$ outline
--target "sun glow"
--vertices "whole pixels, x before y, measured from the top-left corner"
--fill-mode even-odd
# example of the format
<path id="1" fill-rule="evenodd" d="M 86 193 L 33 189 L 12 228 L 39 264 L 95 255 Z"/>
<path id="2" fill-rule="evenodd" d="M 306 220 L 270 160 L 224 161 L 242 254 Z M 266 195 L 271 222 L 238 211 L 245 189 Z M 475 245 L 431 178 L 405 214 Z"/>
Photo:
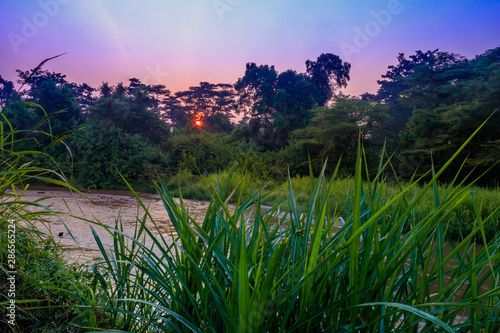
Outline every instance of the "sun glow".
<path id="1" fill-rule="evenodd" d="M 201 127 L 203 124 L 201 120 L 196 120 L 195 123 L 196 126 Z"/>

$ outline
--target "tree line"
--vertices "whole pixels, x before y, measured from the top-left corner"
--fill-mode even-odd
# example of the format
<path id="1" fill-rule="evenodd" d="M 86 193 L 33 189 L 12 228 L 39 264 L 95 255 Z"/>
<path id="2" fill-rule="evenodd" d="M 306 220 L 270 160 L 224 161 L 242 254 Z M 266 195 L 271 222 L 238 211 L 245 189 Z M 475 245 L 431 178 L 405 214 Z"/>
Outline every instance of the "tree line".
<path id="1" fill-rule="evenodd" d="M 354 161 L 358 138 L 362 137 L 367 159 L 375 160 L 384 146 L 392 161 L 395 172 L 403 178 L 419 176 L 432 165 L 441 166 L 483 121 L 500 107 L 500 47 L 469 59 L 453 53 L 436 50 L 416 53 L 407 57 L 402 53 L 381 77 L 377 93 L 358 96 L 346 96 L 339 91 L 349 83 L 351 65 L 333 54 L 322 54 L 314 61 L 306 60 L 304 73 L 289 70 L 279 73 L 274 66 L 247 63 L 243 77 L 233 84 L 203 82 L 186 90 L 173 93 L 163 85 L 148 85 L 135 78 L 115 86 L 104 83 L 98 88 L 66 81 L 66 75 L 38 69 L 34 71 L 17 70 L 20 89 L 0 76 L 0 106 L 18 136 L 31 136 L 18 147 L 25 150 L 38 149 L 49 145 L 50 137 L 39 132 L 51 133 L 52 138 L 72 132 L 64 141 L 66 145 L 54 145 L 50 153 L 63 171 L 71 176 L 77 185 L 94 188 L 119 188 L 122 183 L 118 171 L 131 182 L 146 183 L 157 177 L 167 177 L 183 170 L 193 173 L 211 173 L 223 170 L 236 163 L 244 170 L 260 177 L 285 178 L 289 172 L 293 175 L 308 175 L 310 165 L 316 173 L 328 157 L 332 169 L 341 157 L 344 174 L 349 175 Z M 464 164 L 455 166 L 444 176 L 450 179 L 461 168 L 464 174 L 480 175 L 488 171 L 482 180 L 487 184 L 497 184 L 500 155 L 500 117 L 497 111 L 470 144 L 463 155 Z M 48 116 L 50 121 L 39 124 Z M 36 132 L 29 131 L 38 125 Z"/>

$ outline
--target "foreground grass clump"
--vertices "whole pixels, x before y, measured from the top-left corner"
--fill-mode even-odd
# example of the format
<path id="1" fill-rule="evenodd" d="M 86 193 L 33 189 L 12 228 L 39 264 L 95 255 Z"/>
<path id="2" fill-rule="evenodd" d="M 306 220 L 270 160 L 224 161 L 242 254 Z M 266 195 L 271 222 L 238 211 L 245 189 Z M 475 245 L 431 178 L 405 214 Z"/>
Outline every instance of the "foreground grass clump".
<path id="1" fill-rule="evenodd" d="M 89 289 L 92 278 L 81 265 L 69 264 L 65 261 L 63 252 L 50 234 L 42 232 L 38 227 L 47 223 L 46 216 L 61 217 L 44 204 L 45 197 L 31 202 L 23 198 L 24 191 L 34 182 L 63 186 L 75 191 L 54 162 L 54 168 L 41 167 L 40 160 L 53 161 L 47 150 L 62 139 L 67 133 L 57 138 L 41 130 L 40 126 L 49 122 L 50 116 L 46 116 L 32 131 L 19 131 L 13 128 L 7 117 L 0 111 L 0 332 L 84 332 L 85 325 L 92 320 L 100 326 L 106 321 L 98 318 L 91 306 L 81 307 L 92 303 L 88 300 L 81 297 Z M 26 141 L 39 139 L 49 137 L 50 145 L 39 150 L 23 150 L 23 145 Z M 11 300 L 15 300 L 15 319 L 6 315 L 11 313 Z M 44 111 L 40 106 L 29 104 Z M 33 213 L 33 207 L 38 211 Z"/>
<path id="2" fill-rule="evenodd" d="M 147 212 L 138 225 L 135 235 L 124 235 L 119 225 L 110 231 L 116 236 L 113 251 L 105 250 L 96 234 L 103 256 L 102 264 L 93 267 L 96 277 L 108 298 L 101 303 L 101 307 L 114 313 L 115 328 L 131 332 L 415 332 L 499 332 L 500 325 L 500 237 L 486 241 L 484 228 L 498 210 L 483 218 L 481 212 L 482 205 L 463 182 L 440 194 L 436 181 L 459 152 L 437 172 L 432 169 L 432 181 L 419 187 L 414 181 L 391 195 L 384 195 L 386 183 L 382 175 L 389 162 L 380 161 L 378 174 L 373 180 L 363 181 L 362 176 L 369 167 L 363 164 L 362 149 L 359 147 L 353 186 L 345 194 L 348 208 L 343 213 L 329 200 L 334 189 L 335 173 L 330 181 L 321 174 L 317 180 L 311 177 L 310 200 L 303 210 L 297 210 L 292 184 L 289 180 L 288 199 L 268 210 L 262 209 L 263 190 L 245 198 L 242 194 L 247 186 L 243 178 L 236 190 L 231 189 L 231 174 L 211 192 L 212 200 L 202 222 L 198 224 L 181 201 L 177 203 L 161 181 L 157 188 L 173 226 L 174 242 L 145 227 L 145 221 L 152 218 Z M 454 208 L 469 197 L 472 201 L 475 217 L 471 232 L 457 244 L 451 241 L 444 221 Z M 426 196 L 431 196 L 435 205 L 423 214 L 419 210 L 419 205 Z M 472 240 L 476 236 L 486 243 L 480 250 Z M 235 212 L 229 209 L 227 202 L 232 200 L 237 203 Z M 146 248 L 144 238 L 152 238 L 154 245 Z M 346 223 L 337 229 L 338 222 Z"/>
<path id="3" fill-rule="evenodd" d="M 68 328 L 71 323 L 83 322 L 79 316 L 79 308 L 74 306 L 80 303 L 78 299 L 72 292 L 75 282 L 79 285 L 83 285 L 87 281 L 91 281 L 89 277 L 87 278 L 79 265 L 69 265 L 65 262 L 63 252 L 52 239 L 48 239 L 33 229 L 21 226 L 18 219 L 16 242 L 16 270 L 15 279 L 16 291 L 15 295 L 16 309 L 14 326 L 7 316 L 10 297 L 4 291 L 0 297 L 2 317 L 0 321 L 0 332 L 57 332 Z M 6 291 L 13 274 L 8 274 L 9 270 L 7 264 L 6 248 L 2 247 L 3 264 L 0 273 L 0 283 L 2 290 Z M 1 218 L 0 227 L 5 236 L 8 229 L 9 222 Z M 74 328 L 69 332 L 82 332 Z"/>

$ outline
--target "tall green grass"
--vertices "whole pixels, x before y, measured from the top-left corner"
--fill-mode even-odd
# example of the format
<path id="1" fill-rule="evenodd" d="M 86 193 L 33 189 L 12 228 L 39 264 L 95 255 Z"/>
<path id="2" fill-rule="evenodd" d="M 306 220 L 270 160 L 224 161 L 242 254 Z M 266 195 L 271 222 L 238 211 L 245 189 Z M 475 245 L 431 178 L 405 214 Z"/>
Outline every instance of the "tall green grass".
<path id="1" fill-rule="evenodd" d="M 390 169 L 390 161 L 380 159 L 377 176 L 370 180 L 362 149 L 359 145 L 353 184 L 346 193 L 334 193 L 346 197 L 346 209 L 342 210 L 330 200 L 335 188 L 336 173 L 328 180 L 322 172 L 316 180 L 311 174 L 309 201 L 301 211 L 297 208 L 292 181 L 288 182 L 288 197 L 268 210 L 261 207 L 266 195 L 263 188 L 249 196 L 243 194 L 250 185 L 244 177 L 236 187 L 232 186 L 232 172 L 210 192 L 211 202 L 202 222 L 197 223 L 181 200 L 178 204 L 161 181 L 156 186 L 172 224 L 173 243 L 166 235 L 162 235 L 146 207 L 137 196 L 146 213 L 138 222 L 135 235 L 124 235 L 119 223 L 111 230 L 115 240 L 113 250 L 105 249 L 96 233 L 94 235 L 103 255 L 102 263 L 94 266 L 95 282 L 104 292 L 100 308 L 111 313 L 114 328 L 130 332 L 415 332 L 499 332 L 500 325 L 500 237 L 486 240 L 485 227 L 498 212 L 498 208 L 483 218 L 483 204 L 465 182 L 467 177 L 439 192 L 437 184 L 439 177 L 468 142 L 439 170 L 429 170 L 433 180 L 421 185 L 414 179 L 394 193 L 386 194 L 385 170 Z M 475 217 L 470 233 L 457 243 L 451 240 L 445 220 L 468 197 L 472 202 Z M 432 198 L 433 206 L 422 212 L 419 205 L 427 197 Z M 473 241 L 476 236 L 485 242 L 484 249 L 479 249 Z M 145 221 L 151 219 L 158 230 L 147 229 Z M 228 201 L 236 202 L 236 210 L 229 210 Z M 145 238 L 151 239 L 153 246 L 145 246 Z M 346 223 L 337 229 L 340 220 Z"/>
<path id="2" fill-rule="evenodd" d="M 284 201 L 289 198 L 288 183 L 280 184 L 273 180 L 265 181 L 236 171 L 230 174 L 229 170 L 223 172 L 202 177 L 194 175 L 189 172 L 180 170 L 178 174 L 163 180 L 165 187 L 171 195 L 177 197 L 181 194 L 185 199 L 211 200 L 211 188 L 216 187 L 218 181 L 224 182 L 227 178 L 231 178 L 229 186 L 230 191 L 234 191 L 245 177 L 246 186 L 243 190 L 243 196 L 248 196 L 265 186 L 265 197 L 261 198 L 261 203 L 266 206 L 273 206 L 278 203 L 283 202 L 282 208 L 286 209 L 287 205 Z M 500 188 L 486 188 L 472 184 L 466 188 L 475 196 L 469 196 L 463 200 L 443 219 L 450 236 L 455 239 L 462 239 L 468 235 L 474 227 L 475 215 L 474 200 L 482 203 L 481 215 L 483 219 L 492 214 L 500 204 Z M 352 205 L 347 204 L 353 200 L 353 192 L 349 190 L 355 186 L 354 177 L 336 177 L 332 183 L 332 190 L 329 197 L 330 205 L 334 206 L 343 218 L 352 212 Z M 295 203 L 298 210 L 306 210 L 310 202 L 313 189 L 311 189 L 311 177 L 296 176 L 290 179 L 293 188 Z M 392 177 L 385 180 L 384 184 L 379 195 L 388 197 L 397 195 L 408 183 L 400 183 Z M 500 212 L 492 216 L 484 226 L 487 241 L 493 239 L 500 230 Z M 430 213 L 435 207 L 435 202 L 432 195 L 422 196 L 417 205 L 417 211 L 420 216 L 424 216 Z M 437 192 L 440 197 L 450 191 L 450 184 L 437 182 Z M 414 195 L 423 189 L 426 183 L 416 183 L 409 192 Z M 478 242 L 482 238 L 475 237 Z M 458 183 L 452 186 L 457 187 Z M 313 180 L 317 182 L 317 177 Z M 231 201 L 235 201 L 234 196 Z"/>
<path id="3" fill-rule="evenodd" d="M 69 325 L 81 324 L 83 317 L 81 308 L 73 306 L 78 303 L 74 286 L 82 286 L 91 279 L 85 277 L 85 273 L 80 266 L 68 264 L 64 259 L 64 254 L 52 237 L 46 220 L 47 216 L 55 216 L 64 221 L 59 215 L 44 204 L 46 196 L 30 202 L 23 197 L 31 182 L 38 182 L 61 186 L 75 191 L 48 152 L 55 145 L 61 143 L 63 138 L 71 133 L 66 133 L 57 137 L 48 132 L 41 131 L 42 125 L 47 124 L 57 113 L 48 115 L 42 107 L 33 103 L 17 103 L 24 106 L 40 108 L 45 115 L 32 130 L 19 130 L 13 127 L 8 118 L 0 111 L 0 314 L 0 332 L 48 332 L 67 331 Z M 9 276 L 15 276 L 15 297 L 16 317 L 13 325 L 9 324 L 7 314 L 10 301 L 7 290 Z M 49 144 L 39 150 L 22 150 L 23 142 L 27 140 L 37 140 L 42 137 L 50 137 Z M 11 268 L 9 260 L 15 257 L 15 265 Z M 50 58 L 38 65 L 34 72 Z M 16 230 L 13 234 L 8 231 Z"/>

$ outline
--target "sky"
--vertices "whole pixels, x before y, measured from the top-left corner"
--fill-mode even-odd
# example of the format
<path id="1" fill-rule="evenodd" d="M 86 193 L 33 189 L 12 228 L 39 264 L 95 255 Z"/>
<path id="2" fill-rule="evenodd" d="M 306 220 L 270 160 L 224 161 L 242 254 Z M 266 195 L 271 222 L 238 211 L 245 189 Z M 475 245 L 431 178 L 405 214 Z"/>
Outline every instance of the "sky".
<path id="1" fill-rule="evenodd" d="M 359 95 L 365 92 L 375 93 L 378 88 L 377 82 L 386 71 L 388 66 L 396 64 L 398 53 L 413 55 L 417 49 L 424 51 L 438 49 L 471 58 L 500 45 L 500 0 L 453 1 L 425 0 L 308 0 L 122 0 L 0 0 L 0 75 L 5 79 L 17 81 L 15 69 L 28 70 L 34 68 L 44 59 L 63 53 L 64 55 L 45 64 L 44 69 L 65 74 L 69 81 L 99 87 L 104 81 L 114 85 L 134 77 L 148 84 L 163 84 L 173 92 L 187 89 L 204 81 L 215 83 L 234 83 L 244 75 L 246 62 L 273 65 L 279 72 L 291 69 L 305 73 L 305 60 L 315 60 L 321 53 L 334 53 L 352 65 L 348 87 L 343 92 L 350 95 Z"/>

